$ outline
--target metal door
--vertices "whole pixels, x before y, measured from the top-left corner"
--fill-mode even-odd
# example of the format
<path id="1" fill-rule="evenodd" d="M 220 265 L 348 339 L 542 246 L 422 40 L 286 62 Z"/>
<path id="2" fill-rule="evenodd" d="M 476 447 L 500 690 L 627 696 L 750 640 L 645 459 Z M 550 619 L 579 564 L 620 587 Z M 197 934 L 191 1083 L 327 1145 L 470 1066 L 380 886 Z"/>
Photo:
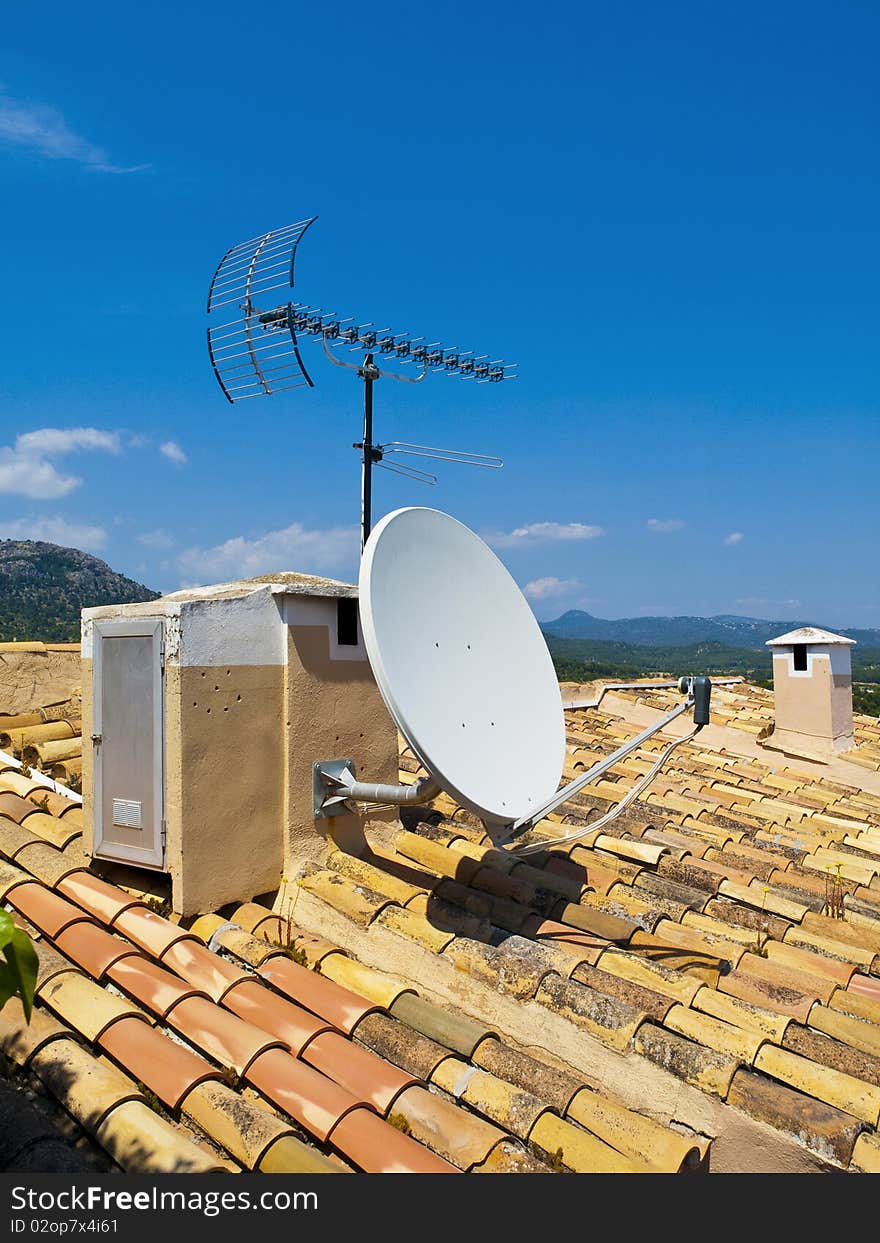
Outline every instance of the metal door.
<path id="1" fill-rule="evenodd" d="M 97 857 L 157 868 L 164 866 L 163 695 L 163 624 L 161 619 L 149 618 L 138 620 L 103 620 L 94 622 L 93 680 L 94 814 L 94 853 Z"/>

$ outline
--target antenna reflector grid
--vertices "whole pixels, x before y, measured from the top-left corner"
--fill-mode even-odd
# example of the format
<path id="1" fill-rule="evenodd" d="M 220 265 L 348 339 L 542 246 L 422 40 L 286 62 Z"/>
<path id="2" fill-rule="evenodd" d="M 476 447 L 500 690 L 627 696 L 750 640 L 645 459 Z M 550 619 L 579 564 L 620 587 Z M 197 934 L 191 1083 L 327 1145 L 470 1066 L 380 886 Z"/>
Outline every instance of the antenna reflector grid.
<path id="1" fill-rule="evenodd" d="M 232 247 L 223 257 L 214 274 L 209 291 L 207 307 L 209 314 L 223 307 L 238 306 L 241 316 L 225 322 L 211 324 L 207 334 L 209 355 L 217 380 L 230 403 L 252 397 L 312 385 L 298 347 L 292 304 L 273 308 L 258 307 L 254 301 L 276 289 L 293 287 L 297 245 L 317 216 L 266 233 Z"/>

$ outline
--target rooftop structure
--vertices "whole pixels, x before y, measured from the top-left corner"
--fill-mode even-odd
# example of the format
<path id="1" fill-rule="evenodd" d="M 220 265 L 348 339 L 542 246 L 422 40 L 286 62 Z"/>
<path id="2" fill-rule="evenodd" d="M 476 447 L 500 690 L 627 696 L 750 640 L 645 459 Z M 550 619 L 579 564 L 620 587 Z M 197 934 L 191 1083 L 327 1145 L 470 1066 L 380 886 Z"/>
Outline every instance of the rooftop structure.
<path id="1" fill-rule="evenodd" d="M 0 1012 L 2 1048 L 126 1169 L 605 1170 L 880 1170 L 880 774 L 842 760 L 792 762 L 762 750 L 753 725 L 767 713 L 767 693 L 741 687 L 715 693 L 720 719 L 675 753 L 674 765 L 610 830 L 520 861 L 494 848 L 476 819 L 444 795 L 428 808 L 368 824 L 358 850 L 333 844 L 265 898 L 184 919 L 171 911 L 161 876 L 88 859 L 83 850 L 83 817 L 77 806 L 34 786 L 10 764 L 0 774 L 0 893 L 37 940 L 41 963 L 35 1019 L 28 1029 L 12 1002 Z M 567 714 L 566 775 L 574 775 L 639 731 L 665 692 L 609 694 L 602 709 Z M 538 827 L 547 837 L 599 817 L 649 767 L 663 741 L 642 747 Z M 403 749 L 399 778 L 416 780 L 420 765 Z M 870 747 L 870 725 L 855 724 Z"/>

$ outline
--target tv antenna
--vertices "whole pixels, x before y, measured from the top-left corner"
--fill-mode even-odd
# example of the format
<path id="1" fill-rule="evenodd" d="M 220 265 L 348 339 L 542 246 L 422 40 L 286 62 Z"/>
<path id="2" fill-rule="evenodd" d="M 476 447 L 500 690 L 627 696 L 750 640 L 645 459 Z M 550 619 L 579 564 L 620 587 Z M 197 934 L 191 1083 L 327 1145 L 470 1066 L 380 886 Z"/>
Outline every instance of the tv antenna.
<path id="1" fill-rule="evenodd" d="M 299 350 L 301 337 L 319 338 L 330 363 L 354 371 L 364 384 L 363 436 L 353 447 L 361 452 L 362 472 L 361 505 L 362 550 L 370 534 L 372 522 L 372 473 L 374 465 L 430 486 L 436 483 L 436 476 L 397 458 L 414 457 L 497 470 L 504 464 L 495 456 L 396 441 L 378 444 L 373 441 L 373 386 L 380 377 L 412 384 L 420 383 L 431 373 L 444 373 L 481 383 L 497 383 L 513 377 L 514 365 L 460 348 L 445 348 L 442 343 L 339 317 L 335 313 L 294 301 L 274 306 L 262 300 L 276 289 L 293 286 L 295 261 L 299 242 L 317 216 L 268 232 L 230 248 L 219 262 L 208 292 L 207 313 L 234 306 L 239 314 L 226 322 L 212 321 L 207 333 L 209 356 L 218 382 L 230 403 L 296 388 L 314 386 Z M 377 365 L 377 357 L 417 369 L 413 376 Z M 363 360 L 356 364 L 341 359 L 335 351 L 363 352 Z"/>
<path id="2" fill-rule="evenodd" d="M 483 541 L 455 519 L 432 509 L 406 508 L 390 513 L 377 524 L 366 545 L 359 572 L 359 601 L 363 641 L 379 690 L 396 726 L 429 775 L 409 787 L 357 781 L 353 762 L 342 757 L 313 764 L 314 813 L 319 818 L 354 810 L 355 803 L 424 804 L 444 790 L 498 833 L 498 845 L 509 844 L 689 709 L 693 709 L 694 730 L 668 744 L 653 765 L 613 810 L 561 840 L 574 840 L 614 819 L 654 778 L 672 751 L 708 724 L 711 683 L 707 677 L 683 677 L 676 682 L 684 701 L 610 755 L 560 789 L 565 753 L 565 721 L 559 686 L 547 646 L 531 608 L 505 567 Z M 525 855 L 559 843 L 560 839 L 523 841 L 514 848 Z M 416 621 L 406 603 L 429 597 L 433 607 Z"/>

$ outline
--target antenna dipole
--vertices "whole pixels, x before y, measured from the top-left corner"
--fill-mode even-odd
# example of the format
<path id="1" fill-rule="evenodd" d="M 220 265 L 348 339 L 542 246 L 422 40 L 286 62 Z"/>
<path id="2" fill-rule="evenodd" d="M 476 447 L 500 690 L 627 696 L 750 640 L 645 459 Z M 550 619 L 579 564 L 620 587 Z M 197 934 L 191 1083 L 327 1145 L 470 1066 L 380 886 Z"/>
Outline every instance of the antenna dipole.
<path id="1" fill-rule="evenodd" d="M 364 383 L 363 439 L 353 446 L 360 451 L 362 464 L 361 531 L 363 548 L 372 527 L 372 466 L 379 466 L 423 483 L 435 484 L 437 478 L 408 465 L 384 463 L 385 454 L 402 454 L 492 469 L 503 466 L 501 458 L 398 441 L 379 446 L 373 442 L 373 385 L 381 377 L 414 384 L 423 381 L 429 373 L 444 373 L 483 384 L 514 378 L 515 365 L 425 339 L 337 317 L 335 313 L 294 301 L 262 308 L 254 301 L 284 286 L 293 287 L 296 250 L 302 237 L 317 216 L 263 234 L 231 248 L 223 257 L 214 274 L 208 294 L 208 314 L 235 305 L 241 314 L 223 324 L 213 320 L 208 329 L 208 351 L 215 375 L 229 403 L 313 384 L 300 353 L 299 340 L 304 336 L 320 339 L 326 356 L 333 364 L 355 371 Z M 420 369 L 414 377 L 378 367 L 375 356 Z M 353 365 L 336 356 L 333 350 L 341 348 L 365 352 L 363 362 Z"/>

